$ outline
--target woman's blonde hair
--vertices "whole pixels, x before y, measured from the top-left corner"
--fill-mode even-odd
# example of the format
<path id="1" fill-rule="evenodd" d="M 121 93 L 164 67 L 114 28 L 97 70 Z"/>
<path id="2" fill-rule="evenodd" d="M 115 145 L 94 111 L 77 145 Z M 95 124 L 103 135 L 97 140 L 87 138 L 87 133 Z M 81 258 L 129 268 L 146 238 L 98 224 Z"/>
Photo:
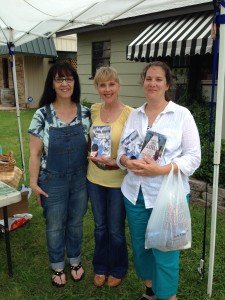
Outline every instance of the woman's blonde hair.
<path id="1" fill-rule="evenodd" d="M 94 79 L 94 84 L 97 89 L 97 87 L 99 82 L 112 81 L 114 81 L 120 84 L 120 80 L 117 71 L 112 67 L 99 67 L 101 68 L 97 69 Z"/>

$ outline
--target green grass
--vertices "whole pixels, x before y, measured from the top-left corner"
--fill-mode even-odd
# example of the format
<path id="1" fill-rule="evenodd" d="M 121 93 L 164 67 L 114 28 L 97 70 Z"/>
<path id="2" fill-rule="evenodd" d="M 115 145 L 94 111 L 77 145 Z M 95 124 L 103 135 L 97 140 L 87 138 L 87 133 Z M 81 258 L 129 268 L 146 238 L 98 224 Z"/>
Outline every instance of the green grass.
<path id="1" fill-rule="evenodd" d="M 33 196 L 29 200 L 29 211 L 33 216 L 30 222 L 24 226 L 10 233 L 13 268 L 13 278 L 8 277 L 4 239 L 0 237 L 0 300 L 50 300 L 67 299 L 108 300 L 112 299 L 129 300 L 137 300 L 143 292 L 143 284 L 141 280 L 137 278 L 134 270 L 132 257 L 131 244 L 128 227 L 126 228 L 129 253 L 129 271 L 121 286 L 114 288 L 110 288 L 106 286 L 102 288 L 96 288 L 92 282 L 93 278 L 92 257 L 94 246 L 93 230 L 94 226 L 93 217 L 91 211 L 90 204 L 84 222 L 84 236 L 82 256 L 82 262 L 86 272 L 84 280 L 78 283 L 74 283 L 71 279 L 67 267 L 67 283 L 64 289 L 58 289 L 52 286 L 50 282 L 50 278 L 52 274 L 49 267 L 45 237 L 45 225 L 41 207 L 38 206 Z M 192 249 L 181 252 L 181 259 L 180 280 L 178 298 L 180 300 L 203 300 L 207 299 L 207 284 L 211 214 L 210 208 L 208 209 L 207 216 L 207 233 L 205 277 L 201 280 L 197 270 L 199 265 L 202 253 L 203 224 L 204 216 L 204 209 L 196 204 L 191 206 L 191 210 L 193 230 L 193 238 Z M 215 260 L 212 300 L 225 300 L 225 218 L 223 213 L 218 213 Z M 17 162 L 17 166 L 21 166 L 16 112 L 6 112 L 0 111 L 0 143 L 5 153 L 11 150 L 13 150 Z M 29 152 L 29 136 L 27 132 L 34 110 L 28 110 L 21 113 L 21 123 L 23 139 L 25 160 L 27 171 L 27 180 L 24 184 L 29 184 L 28 164 Z"/>

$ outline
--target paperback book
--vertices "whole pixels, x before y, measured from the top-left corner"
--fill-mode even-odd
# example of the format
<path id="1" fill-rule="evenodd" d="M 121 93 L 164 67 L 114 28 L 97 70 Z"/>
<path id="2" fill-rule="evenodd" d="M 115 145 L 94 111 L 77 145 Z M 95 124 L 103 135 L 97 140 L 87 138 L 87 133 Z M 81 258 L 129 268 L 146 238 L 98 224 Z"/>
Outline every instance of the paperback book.
<path id="1" fill-rule="evenodd" d="M 111 155 L 111 126 L 93 126 L 92 132 L 91 151 L 90 156 L 93 157 L 99 157 L 103 156 L 110 157 Z"/>
<path id="2" fill-rule="evenodd" d="M 157 132 L 156 132 L 149 130 L 148 130 L 146 134 L 144 142 L 142 148 L 139 158 L 139 159 L 143 159 L 146 156 L 150 158 L 156 160 L 154 161 L 159 162 L 162 156 L 165 149 L 166 141 L 166 136 Z"/>
<path id="3" fill-rule="evenodd" d="M 134 130 L 126 137 L 121 141 L 121 143 L 123 146 L 126 152 L 126 154 L 129 158 L 134 159 L 138 159 L 143 145 L 143 139 L 138 131 L 139 130 Z"/>

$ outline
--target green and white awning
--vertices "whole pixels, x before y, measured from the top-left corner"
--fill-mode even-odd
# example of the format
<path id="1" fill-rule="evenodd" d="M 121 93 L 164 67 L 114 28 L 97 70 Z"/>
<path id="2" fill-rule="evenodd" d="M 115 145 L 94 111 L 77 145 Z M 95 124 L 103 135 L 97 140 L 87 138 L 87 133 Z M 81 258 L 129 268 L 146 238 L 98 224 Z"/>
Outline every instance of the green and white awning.
<path id="1" fill-rule="evenodd" d="M 159 20 L 153 22 L 136 38 L 127 46 L 127 60 L 148 61 L 150 58 L 172 56 L 181 56 L 190 55 L 211 53 L 212 51 L 213 40 L 211 38 L 211 26 L 213 18 L 212 11 L 207 13 L 200 13 L 174 17 Z"/>

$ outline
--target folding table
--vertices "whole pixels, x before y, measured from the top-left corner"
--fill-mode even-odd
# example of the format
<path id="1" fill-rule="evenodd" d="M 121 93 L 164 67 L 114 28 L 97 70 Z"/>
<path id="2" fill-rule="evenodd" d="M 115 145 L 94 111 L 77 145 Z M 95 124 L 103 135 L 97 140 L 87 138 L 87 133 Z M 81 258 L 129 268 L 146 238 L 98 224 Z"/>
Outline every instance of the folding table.
<path id="1" fill-rule="evenodd" d="M 21 193 L 13 188 L 9 186 L 1 181 L 0 182 L 0 205 L 3 209 L 4 225 L 5 238 L 6 248 L 6 252 L 7 258 L 8 270 L 9 276 L 13 276 L 12 267 L 11 253 L 10 244 L 10 239 L 8 221 L 8 217 L 7 206 L 18 202 L 21 200 Z"/>

